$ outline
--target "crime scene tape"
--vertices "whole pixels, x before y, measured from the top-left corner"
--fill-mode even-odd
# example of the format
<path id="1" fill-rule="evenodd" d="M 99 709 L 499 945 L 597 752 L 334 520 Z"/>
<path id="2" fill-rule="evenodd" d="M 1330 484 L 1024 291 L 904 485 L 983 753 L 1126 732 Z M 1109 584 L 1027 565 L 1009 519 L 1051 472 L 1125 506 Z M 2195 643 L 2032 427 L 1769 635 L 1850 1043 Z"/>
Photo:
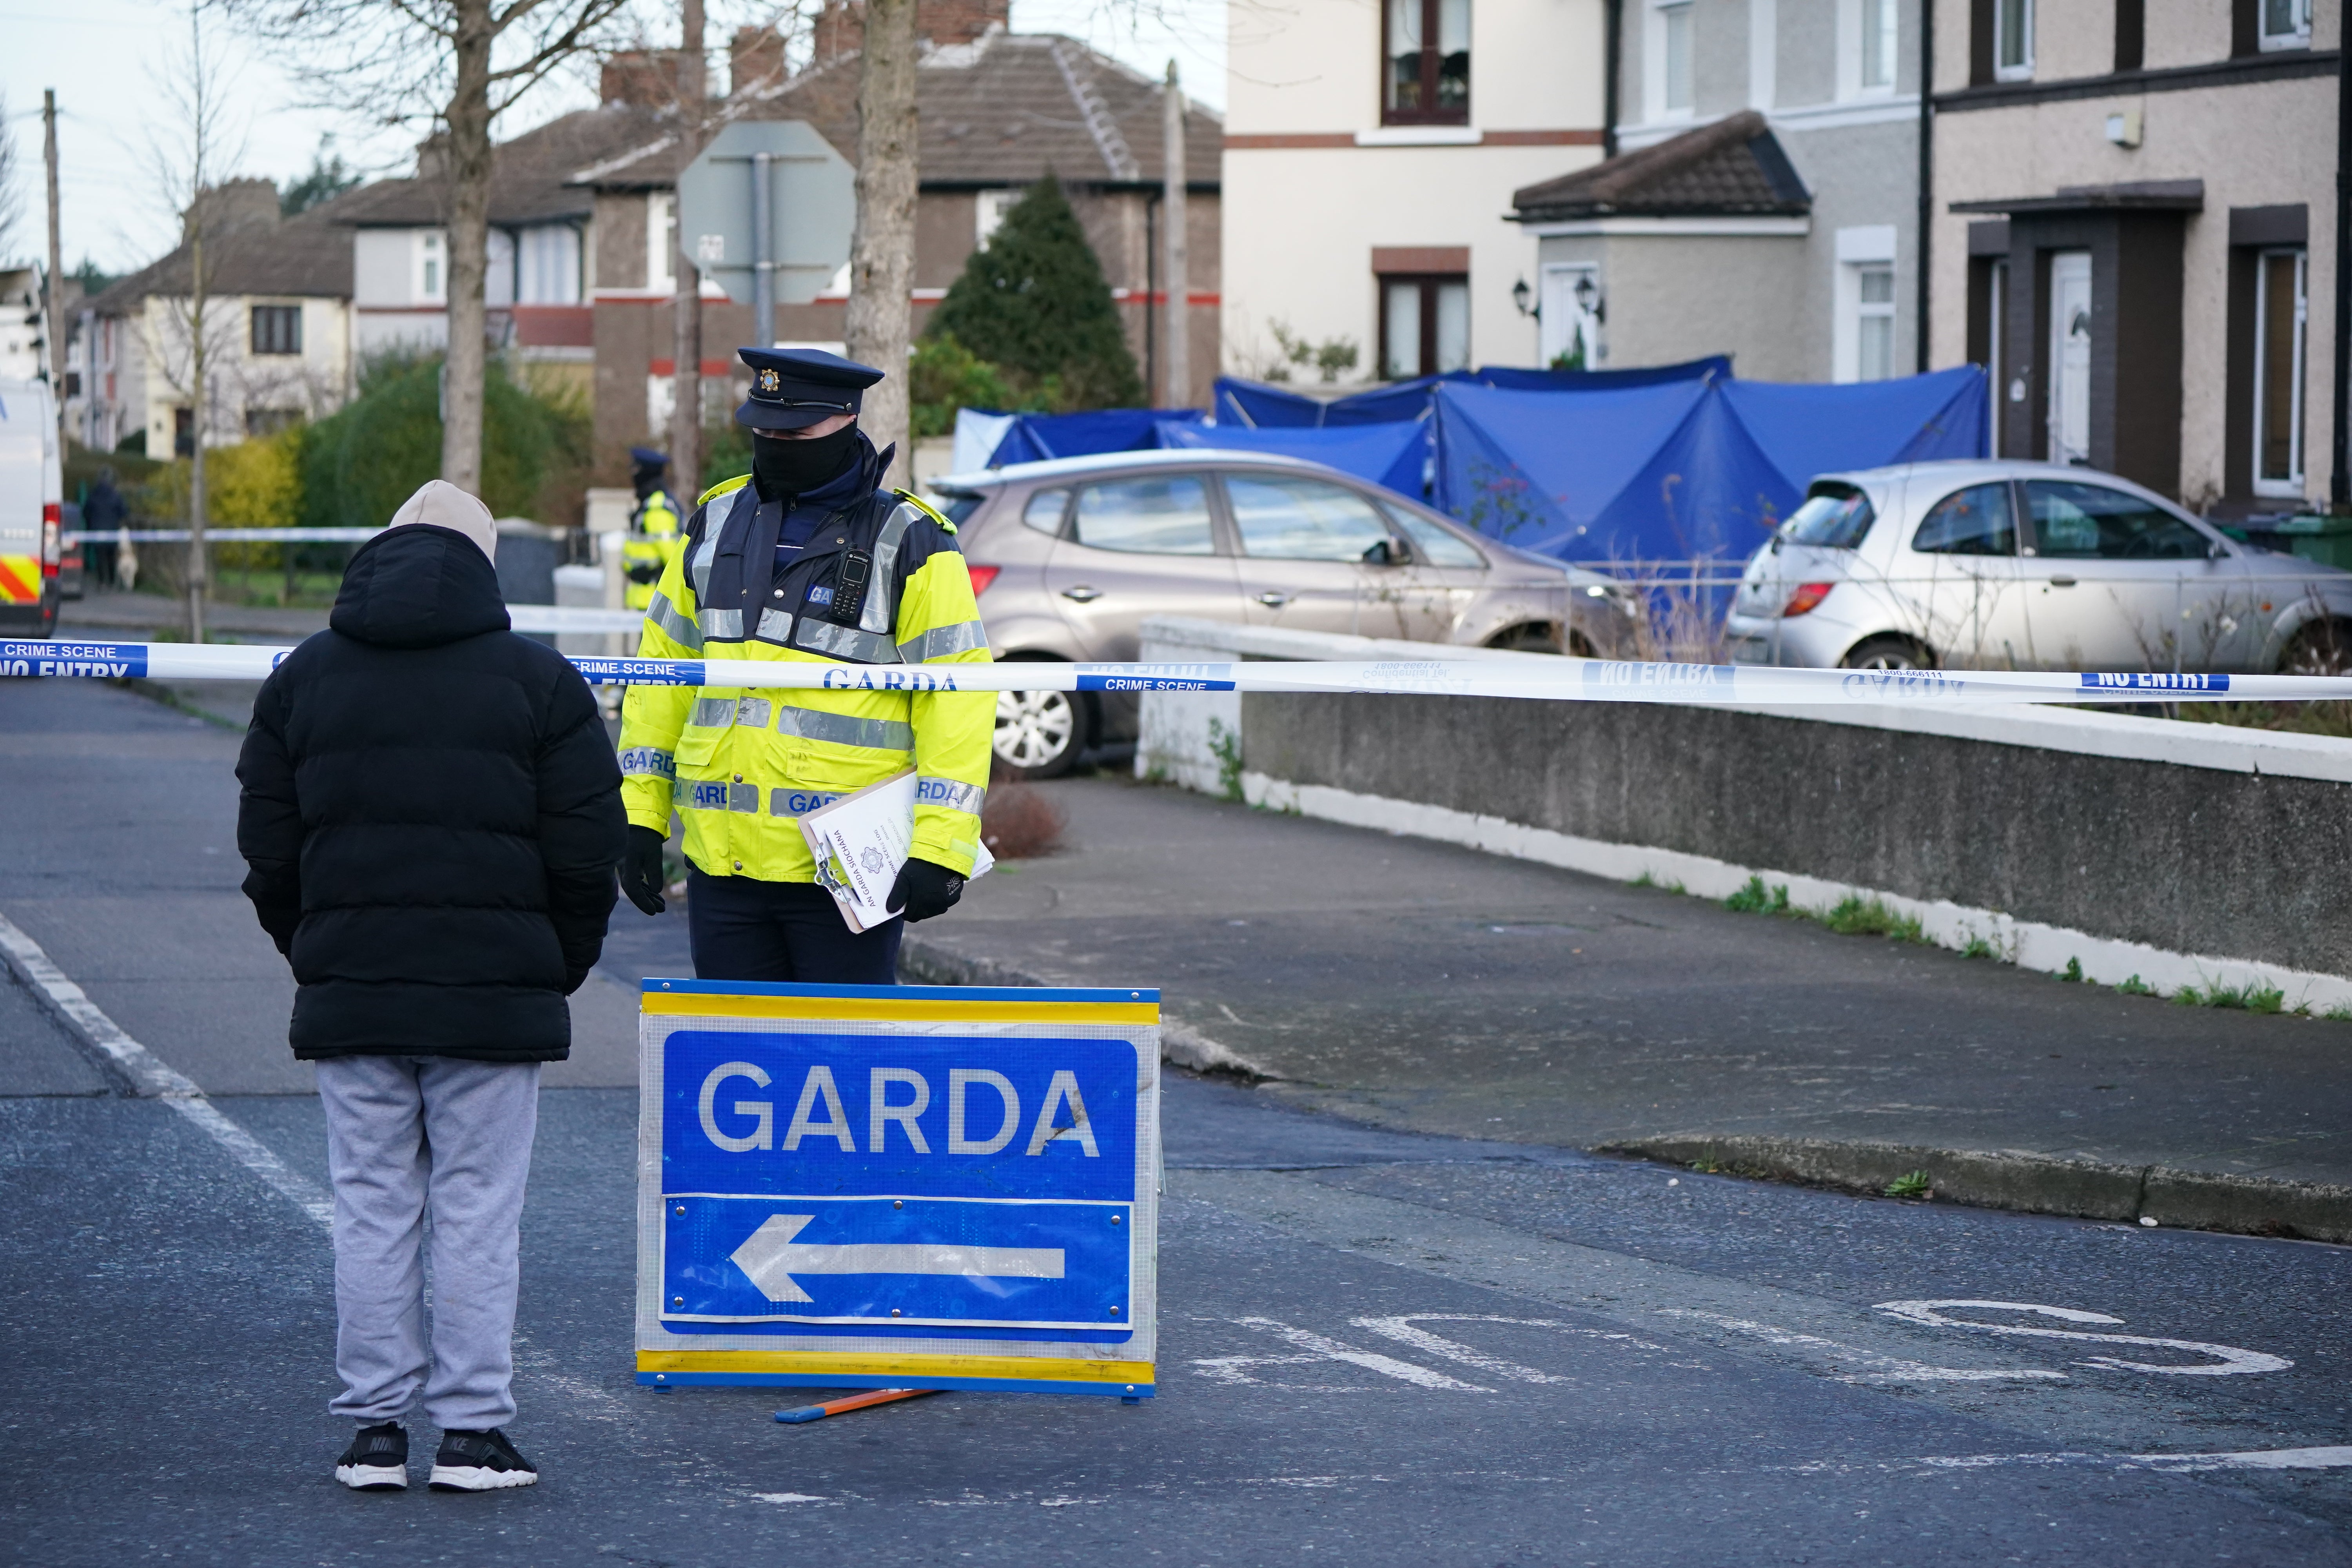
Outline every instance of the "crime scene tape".
<path id="1" fill-rule="evenodd" d="M 1911 704 L 2137 703 L 2189 699 L 2276 701 L 2352 700 L 2352 677 L 2183 673 L 1801 669 L 1754 666 L 1650 663 L 1555 658 L 1519 663 L 1481 659 L 1129 664 L 1040 662 L 877 666 L 814 661 L 697 660 L 571 656 L 591 684 L 689 686 L 714 689 L 908 691 L 1239 692 L 1465 696 L 1583 701 L 1810 706 L 1892 702 Z M 249 646 L 0 640 L 0 677 L 260 680 L 294 649 Z"/>

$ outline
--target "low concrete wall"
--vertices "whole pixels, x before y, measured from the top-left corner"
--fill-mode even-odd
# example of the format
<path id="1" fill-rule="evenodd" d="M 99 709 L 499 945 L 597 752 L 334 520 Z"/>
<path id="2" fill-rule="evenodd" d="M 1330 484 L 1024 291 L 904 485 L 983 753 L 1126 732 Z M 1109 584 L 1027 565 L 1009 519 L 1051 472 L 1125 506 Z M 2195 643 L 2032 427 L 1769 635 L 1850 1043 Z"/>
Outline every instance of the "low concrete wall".
<path id="1" fill-rule="evenodd" d="M 1145 698 L 1138 773 L 1324 817 L 1433 837 L 1629 880 L 1643 875 L 1720 898 L 1755 874 L 1788 886 L 1798 907 L 1822 910 L 1851 892 L 1878 897 L 1951 947 L 1983 940 L 2011 961 L 2112 984 L 2135 975 L 2162 993 L 2194 984 L 2276 984 L 2292 1006 L 2352 1008 L 2352 742 L 2076 710 L 1855 708 L 1810 710 L 1375 696 L 1152 694 Z M 1537 657 L 1156 619 L 1145 625 L 1144 659 Z"/>

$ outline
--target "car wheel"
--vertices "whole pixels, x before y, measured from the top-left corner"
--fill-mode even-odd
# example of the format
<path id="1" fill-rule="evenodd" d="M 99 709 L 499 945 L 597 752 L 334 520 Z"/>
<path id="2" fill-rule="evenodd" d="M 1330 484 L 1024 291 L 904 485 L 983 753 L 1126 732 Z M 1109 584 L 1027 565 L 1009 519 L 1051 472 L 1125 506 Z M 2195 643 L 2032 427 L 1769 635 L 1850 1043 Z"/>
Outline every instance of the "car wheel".
<path id="1" fill-rule="evenodd" d="M 2352 623 L 2330 619 L 2309 624 L 2295 634 L 2282 656 L 2279 673 L 2294 675 L 2337 676 L 2352 671 Z"/>
<path id="2" fill-rule="evenodd" d="M 1901 670 L 1936 668 L 1932 656 L 1920 645 L 1905 637 L 1878 637 L 1866 639 L 1847 653 L 1839 663 L 1843 668 Z"/>
<path id="3" fill-rule="evenodd" d="M 1486 647 L 1501 650 L 1517 651 L 1558 655 L 1561 649 L 1551 626 L 1540 625 L 1523 625 L 1510 628 L 1488 641 Z"/>
<path id="4" fill-rule="evenodd" d="M 998 764 L 1009 776 L 1028 781 L 1058 777 L 1069 772 L 1090 742 L 1090 727 L 1087 710 L 1077 694 L 1050 689 L 999 692 L 992 748 Z"/>

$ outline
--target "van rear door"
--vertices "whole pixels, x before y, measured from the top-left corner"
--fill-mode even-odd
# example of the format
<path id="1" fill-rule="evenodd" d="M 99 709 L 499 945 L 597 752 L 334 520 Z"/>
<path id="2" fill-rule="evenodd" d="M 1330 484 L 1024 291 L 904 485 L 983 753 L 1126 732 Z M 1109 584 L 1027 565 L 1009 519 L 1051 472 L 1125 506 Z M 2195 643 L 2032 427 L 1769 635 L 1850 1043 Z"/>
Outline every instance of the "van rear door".
<path id="1" fill-rule="evenodd" d="M 0 611 L 12 622 L 28 609 L 37 615 L 42 595 L 41 529 L 44 499 L 46 398 L 37 383 L 0 383 Z"/>

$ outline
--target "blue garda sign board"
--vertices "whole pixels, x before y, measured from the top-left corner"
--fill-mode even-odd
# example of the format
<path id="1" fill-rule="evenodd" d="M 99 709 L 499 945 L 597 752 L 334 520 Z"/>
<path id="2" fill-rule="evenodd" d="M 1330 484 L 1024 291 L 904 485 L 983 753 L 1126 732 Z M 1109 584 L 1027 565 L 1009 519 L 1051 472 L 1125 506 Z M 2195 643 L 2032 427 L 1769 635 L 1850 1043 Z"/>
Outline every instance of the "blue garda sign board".
<path id="1" fill-rule="evenodd" d="M 1039 1387 L 1140 1397 L 1150 1393 L 1156 1281 L 1158 995 L 1154 991 L 764 985 L 648 980 L 643 992 L 638 1377 L 648 1384 L 786 1383 L 815 1386 Z"/>

